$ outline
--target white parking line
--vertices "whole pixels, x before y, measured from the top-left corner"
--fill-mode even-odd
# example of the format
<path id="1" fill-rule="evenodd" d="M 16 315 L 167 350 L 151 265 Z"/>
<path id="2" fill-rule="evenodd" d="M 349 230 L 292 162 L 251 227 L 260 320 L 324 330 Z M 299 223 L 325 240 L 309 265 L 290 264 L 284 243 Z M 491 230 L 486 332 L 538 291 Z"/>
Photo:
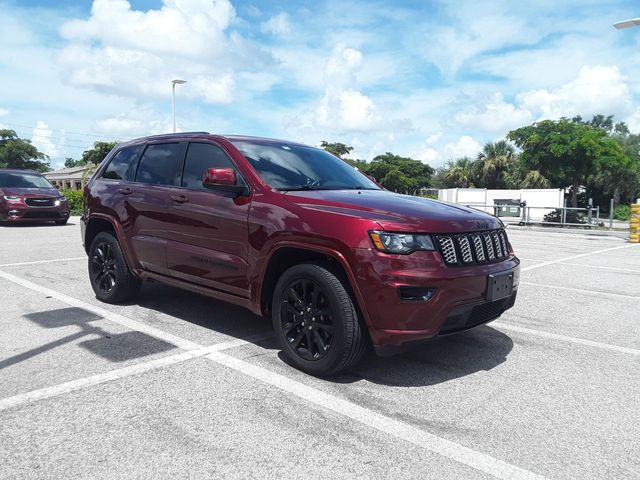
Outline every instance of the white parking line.
<path id="1" fill-rule="evenodd" d="M 215 352 L 225 350 L 247 344 L 246 340 L 238 339 L 205 347 L 201 347 L 158 359 L 129 366 L 84 378 L 74 380 L 57 385 L 36 390 L 0 399 L 0 411 L 40 400 L 54 397 L 111 381 L 172 365 Z"/>
<path id="2" fill-rule="evenodd" d="M 568 262 L 561 262 L 561 264 L 565 265 L 582 267 L 596 269 L 600 269 L 625 273 L 636 273 L 640 274 L 640 270 L 629 269 L 625 268 L 613 267 L 589 264 L 584 264 Z"/>
<path id="3" fill-rule="evenodd" d="M 636 356 L 640 356 L 640 350 L 626 347 L 599 342 L 568 336 L 522 327 L 501 322 L 491 322 L 490 326 L 505 330 L 508 330 L 540 337 L 587 346 L 613 351 L 620 353 L 630 354 Z"/>
<path id="4" fill-rule="evenodd" d="M 375 429 L 396 437 L 460 463 L 502 479 L 542 479 L 542 476 L 409 425 L 303 384 L 249 363 L 214 350 L 215 353 L 205 352 L 204 357 L 249 376 Z M 209 347 L 203 347 L 193 342 L 159 330 L 123 316 L 92 305 L 5 272 L 0 271 L 0 277 L 29 289 L 48 295 L 72 306 L 85 309 L 133 330 L 140 331 L 169 342 L 189 351 L 175 355 L 85 378 L 0 400 L 0 410 L 81 389 L 90 386 L 174 364 L 193 358 L 195 352 L 203 352 L 208 348 L 216 349 L 216 345 Z M 235 342 L 247 342 L 242 339 Z"/>
<path id="5" fill-rule="evenodd" d="M 546 266 L 576 259 L 588 256 L 600 254 L 607 252 L 628 248 L 632 248 L 640 246 L 640 244 L 626 244 L 621 246 L 604 249 L 571 256 L 555 260 L 548 261 L 533 265 L 526 266 L 521 269 L 522 272 L 528 271 Z"/>
<path id="6" fill-rule="evenodd" d="M 220 352 L 207 355 L 206 357 L 220 364 L 301 398 L 309 402 L 346 417 L 387 434 L 403 440 L 422 448 L 498 478 L 507 480 L 542 479 L 542 476 L 482 453 L 378 413 L 273 372 Z"/>
<path id="7" fill-rule="evenodd" d="M 34 291 L 38 292 L 56 299 L 71 306 L 91 312 L 105 319 L 121 325 L 129 329 L 143 333 L 165 341 L 185 350 L 190 350 L 203 347 L 198 344 L 166 332 L 116 313 L 74 298 L 56 291 L 39 285 L 35 283 L 6 272 L 0 270 L 0 277 Z"/>
<path id="8" fill-rule="evenodd" d="M 534 283 L 536 282 L 519 281 L 520 285 L 534 286 L 543 288 L 547 288 L 573 292 L 591 295 L 601 296 L 605 296 L 630 299 L 636 300 L 640 297 L 637 295 L 632 295 L 622 294 L 610 292 L 605 292 L 585 289 L 575 288 L 548 284 Z"/>
<path id="9" fill-rule="evenodd" d="M 86 260 L 88 256 L 83 256 L 81 257 L 76 257 L 57 259 L 44 260 L 36 261 L 22 262 L 14 263 L 0 264 L 0 268 L 4 267 L 8 267 L 28 265 L 32 265 L 52 263 L 69 261 Z"/>

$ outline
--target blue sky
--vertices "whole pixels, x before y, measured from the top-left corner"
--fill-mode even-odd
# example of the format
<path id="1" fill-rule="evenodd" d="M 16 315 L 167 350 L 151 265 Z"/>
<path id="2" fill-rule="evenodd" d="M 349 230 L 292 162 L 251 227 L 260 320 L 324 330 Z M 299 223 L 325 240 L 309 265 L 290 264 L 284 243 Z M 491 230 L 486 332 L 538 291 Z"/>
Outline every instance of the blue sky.
<path id="1" fill-rule="evenodd" d="M 178 129 L 271 136 L 317 144 L 322 140 L 343 142 L 355 146 L 354 156 L 368 160 L 385 151 L 411 156 L 436 166 L 461 155 L 475 155 L 483 143 L 503 137 L 508 130 L 545 118 L 602 113 L 627 121 L 633 130 L 640 130 L 640 28 L 617 31 L 611 26 L 615 21 L 640 16 L 640 7 L 629 1 L 434 1 L 313 1 L 144 0 L 44 1 L 29 0 L 0 2 L 0 127 L 15 129 L 22 137 L 29 138 L 59 166 L 68 156 L 77 158 L 95 139 L 122 140 L 171 130 L 171 79 L 184 77 L 189 83 L 177 87 Z"/>

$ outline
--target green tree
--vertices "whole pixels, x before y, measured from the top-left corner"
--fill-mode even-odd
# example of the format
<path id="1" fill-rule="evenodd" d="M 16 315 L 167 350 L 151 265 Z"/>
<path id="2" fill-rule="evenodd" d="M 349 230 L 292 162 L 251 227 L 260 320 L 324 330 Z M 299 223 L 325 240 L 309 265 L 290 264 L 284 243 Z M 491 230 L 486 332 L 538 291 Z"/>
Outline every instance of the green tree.
<path id="1" fill-rule="evenodd" d="M 19 138 L 15 131 L 7 129 L 0 129 L 0 168 L 30 169 L 42 172 L 49 171 L 49 157 L 40 151 L 28 140 Z"/>
<path id="2" fill-rule="evenodd" d="M 386 188 L 393 191 L 403 193 L 416 194 L 422 189 L 431 186 L 431 177 L 434 171 L 431 167 L 418 160 L 407 157 L 399 156 L 387 151 L 386 153 L 375 157 L 362 171 L 367 174 L 370 175 Z"/>
<path id="3" fill-rule="evenodd" d="M 536 170 L 554 184 L 564 187 L 571 187 L 571 198 L 573 207 L 577 206 L 579 190 L 595 172 L 606 168 L 615 169 L 630 166 L 630 160 L 618 142 L 608 136 L 606 130 L 563 118 L 557 120 L 546 120 L 508 132 L 507 138 L 512 141 L 522 150 L 520 157 L 525 167 L 530 170 Z"/>
<path id="4" fill-rule="evenodd" d="M 454 161 L 450 161 L 443 167 L 438 170 L 437 175 L 437 183 L 440 188 L 472 188 L 478 186 L 478 162 L 472 160 L 467 157 L 462 157 Z"/>
<path id="5" fill-rule="evenodd" d="M 348 155 L 353 149 L 353 146 L 348 146 L 345 144 L 337 142 L 335 143 L 330 143 L 323 140 L 320 144 L 321 147 L 332 154 L 342 159 L 344 155 Z"/>
<path id="6" fill-rule="evenodd" d="M 80 165 L 92 164 L 96 165 L 100 164 L 109 152 L 116 146 L 118 142 L 114 141 L 110 142 L 100 141 L 95 141 L 93 147 L 83 152 L 80 162 Z"/>
<path id="7" fill-rule="evenodd" d="M 490 189 L 503 189 L 508 188 L 508 175 L 510 170 L 513 170 L 516 156 L 514 146 L 503 140 L 486 143 L 477 157 L 479 173 L 479 187 Z"/>
<path id="8" fill-rule="evenodd" d="M 65 168 L 71 168 L 79 166 L 82 166 L 86 164 L 82 159 L 78 160 L 74 159 L 71 157 L 66 157 L 65 160 L 64 164 Z"/>

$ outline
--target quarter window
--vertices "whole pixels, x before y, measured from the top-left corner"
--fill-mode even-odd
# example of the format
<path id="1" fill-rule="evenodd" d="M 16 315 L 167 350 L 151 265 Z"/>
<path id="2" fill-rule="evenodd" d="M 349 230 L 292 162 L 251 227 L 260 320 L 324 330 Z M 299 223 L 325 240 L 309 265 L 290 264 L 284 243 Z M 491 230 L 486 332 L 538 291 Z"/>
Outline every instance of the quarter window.
<path id="1" fill-rule="evenodd" d="M 190 143 L 187 153 L 181 186 L 192 189 L 203 189 L 202 181 L 205 171 L 209 168 L 234 168 L 234 164 L 224 151 L 219 147 L 211 144 L 203 143 Z"/>
<path id="2" fill-rule="evenodd" d="M 137 162 L 143 146 L 134 146 L 132 147 L 126 147 L 117 152 L 103 173 L 103 178 L 127 181 L 133 181 L 135 174 Z"/>
<path id="3" fill-rule="evenodd" d="M 165 144 L 154 144 L 147 146 L 140 160 L 135 181 L 155 185 L 179 186 L 181 177 L 184 151 L 183 144 L 177 143 L 169 143 Z"/>

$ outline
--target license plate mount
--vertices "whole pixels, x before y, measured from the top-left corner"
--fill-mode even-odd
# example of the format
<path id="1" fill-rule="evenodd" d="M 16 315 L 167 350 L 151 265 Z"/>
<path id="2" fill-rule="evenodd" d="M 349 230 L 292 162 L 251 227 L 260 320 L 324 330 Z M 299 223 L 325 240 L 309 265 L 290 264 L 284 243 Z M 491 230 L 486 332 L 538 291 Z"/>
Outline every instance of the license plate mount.
<path id="1" fill-rule="evenodd" d="M 501 273 L 488 275 L 487 290 L 487 300 L 494 301 L 510 297 L 513 291 L 514 277 L 514 272 L 512 271 Z"/>

